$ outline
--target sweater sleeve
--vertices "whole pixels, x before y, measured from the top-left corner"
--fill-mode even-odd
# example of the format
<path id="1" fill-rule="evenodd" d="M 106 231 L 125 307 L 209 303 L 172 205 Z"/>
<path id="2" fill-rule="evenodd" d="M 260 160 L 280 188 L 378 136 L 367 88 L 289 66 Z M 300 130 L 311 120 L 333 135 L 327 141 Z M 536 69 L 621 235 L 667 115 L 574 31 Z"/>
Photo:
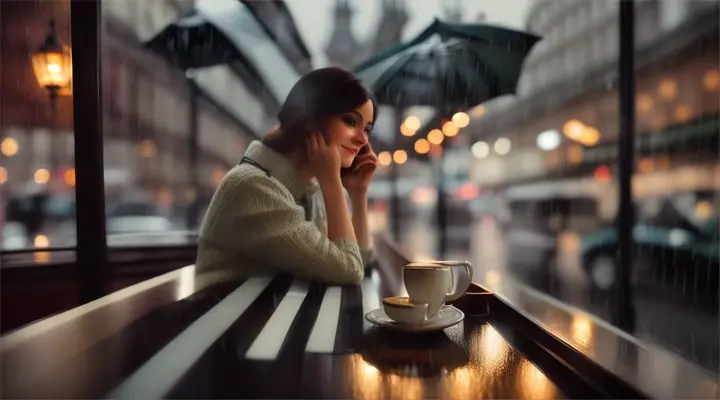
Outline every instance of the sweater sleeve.
<path id="1" fill-rule="evenodd" d="M 375 260 L 375 255 L 373 246 L 369 246 L 367 247 L 360 248 L 360 252 L 363 263 L 366 266 L 370 264 Z"/>
<path id="2" fill-rule="evenodd" d="M 284 193 L 272 179 L 265 176 L 253 175 L 242 180 L 234 190 L 229 188 L 228 192 L 232 194 L 228 200 L 233 204 L 230 218 L 231 232 L 238 234 L 233 241 L 245 253 L 260 261 L 280 270 L 293 274 L 298 274 L 330 284 L 357 284 L 362 280 L 364 272 L 362 258 L 358 244 L 354 240 L 348 239 L 330 240 L 310 221 L 305 221 L 303 209 L 293 201 L 289 194 Z"/>

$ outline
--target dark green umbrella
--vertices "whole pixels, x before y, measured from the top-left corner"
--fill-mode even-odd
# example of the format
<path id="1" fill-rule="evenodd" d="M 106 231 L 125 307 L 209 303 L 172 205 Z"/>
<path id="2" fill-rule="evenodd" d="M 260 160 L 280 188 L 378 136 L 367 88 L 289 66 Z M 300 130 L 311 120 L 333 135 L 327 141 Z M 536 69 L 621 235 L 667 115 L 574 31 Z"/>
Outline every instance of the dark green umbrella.
<path id="1" fill-rule="evenodd" d="M 528 53 L 540 38 L 534 35 L 500 27 L 483 24 L 458 24 L 448 23 L 435 19 L 433 23 L 413 40 L 390 47 L 357 66 L 354 71 L 372 90 L 380 103 L 404 107 L 415 105 L 426 105 L 438 107 L 441 114 L 469 109 L 492 98 L 507 94 L 514 94 L 524 61 Z"/>
<path id="2" fill-rule="evenodd" d="M 458 111 L 466 110 L 493 98 L 508 94 L 514 94 L 525 58 L 540 38 L 533 35 L 505 28 L 483 24 L 451 24 L 435 19 L 432 24 L 413 40 L 388 48 L 356 67 L 355 72 L 374 93 L 379 103 L 392 105 L 399 109 L 416 105 L 434 106 L 439 117 L 447 117 Z M 439 256 L 444 258 L 447 247 L 447 207 L 443 183 L 444 177 L 441 161 L 437 186 L 437 209 Z M 395 190 L 391 198 L 392 227 L 394 235 L 399 235 L 399 203 Z M 397 174 L 394 164 L 391 171 L 393 182 L 396 181 Z"/>

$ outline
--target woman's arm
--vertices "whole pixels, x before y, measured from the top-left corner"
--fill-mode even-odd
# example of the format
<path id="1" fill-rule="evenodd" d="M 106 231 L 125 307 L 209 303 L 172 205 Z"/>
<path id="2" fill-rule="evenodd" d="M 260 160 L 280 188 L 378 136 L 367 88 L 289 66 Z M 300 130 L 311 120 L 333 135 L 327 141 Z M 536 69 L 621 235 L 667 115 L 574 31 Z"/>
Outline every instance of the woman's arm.
<path id="1" fill-rule="evenodd" d="M 289 193 L 281 184 L 260 173 L 226 182 L 218 189 L 203 229 L 212 240 L 233 251 L 238 251 L 278 270 L 331 284 L 357 284 L 363 279 L 364 267 L 347 210 L 345 210 L 346 222 L 342 223 L 341 215 L 331 216 L 337 222 L 327 224 L 333 233 L 331 237 L 325 235 L 310 221 L 306 221 L 303 208 L 296 204 Z M 333 196 L 328 192 L 327 201 L 333 202 Z M 330 206 L 333 210 L 339 207 Z"/>
<path id="2" fill-rule="evenodd" d="M 354 213 L 352 220 L 345 201 L 344 190 L 340 177 L 338 174 L 336 178 L 332 176 L 324 180 L 318 179 L 324 202 L 327 220 L 328 238 L 332 240 L 345 239 L 351 240 L 358 243 L 357 228 L 354 229 Z"/>

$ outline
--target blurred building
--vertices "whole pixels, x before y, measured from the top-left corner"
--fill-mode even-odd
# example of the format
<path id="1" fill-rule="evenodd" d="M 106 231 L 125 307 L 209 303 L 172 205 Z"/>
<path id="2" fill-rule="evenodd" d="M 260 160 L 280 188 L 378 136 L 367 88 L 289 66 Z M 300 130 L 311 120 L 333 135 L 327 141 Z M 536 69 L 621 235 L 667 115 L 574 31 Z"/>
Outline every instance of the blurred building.
<path id="1" fill-rule="evenodd" d="M 617 83 L 618 45 L 618 1 L 537 0 L 527 14 L 526 28 L 544 37 L 528 58 L 519 85 L 519 95 L 489 102 L 471 111 L 472 123 L 466 130 L 470 137 L 475 158 L 470 172 L 476 182 L 487 188 L 512 186 L 544 179 L 569 179 L 568 184 L 578 187 L 580 180 L 588 178 L 592 181 L 599 168 L 612 174 L 617 156 L 615 149 L 619 126 L 619 109 Z M 694 168 L 698 173 L 693 181 L 698 186 L 717 184 L 719 88 L 718 78 L 719 21 L 718 2 L 700 1 L 649 0 L 636 2 L 637 142 L 638 174 L 635 187 L 638 196 L 659 194 L 681 189 L 688 180 L 665 175 L 666 185 L 645 184 L 644 179 Z M 612 188 L 599 190 L 612 197 Z M 595 180 L 606 180 L 603 172 Z"/>
<path id="2" fill-rule="evenodd" d="M 240 68 L 225 65 L 197 71 L 196 80 L 200 89 L 199 116 L 200 163 L 202 187 L 199 195 L 190 189 L 187 139 L 190 128 L 190 92 L 185 74 L 145 48 L 142 43 L 194 6 L 194 0 L 163 0 L 142 2 L 121 0 L 104 0 L 102 4 L 103 21 L 102 42 L 102 72 L 106 193 L 110 201 L 133 191 L 144 193 L 159 203 L 182 208 L 196 196 L 209 197 L 225 172 L 239 161 L 249 141 L 262 135 L 274 121 L 275 114 L 291 84 L 303 73 L 311 68 L 310 56 L 295 27 L 292 17 L 282 1 L 244 2 L 227 0 L 224 5 L 242 7 L 243 25 L 249 45 L 264 49 L 261 55 L 251 54 L 250 60 L 273 72 L 282 72 L 283 78 L 268 83 L 249 79 Z M 0 3 L 2 27 L 2 81 L 3 95 L 0 99 L 0 131 L 4 140 L 15 147 L 12 156 L 5 154 L 2 159 L 2 182 L 9 196 L 20 194 L 28 185 L 43 186 L 72 194 L 74 183 L 72 126 L 73 122 L 72 97 L 58 97 L 55 113 L 45 89 L 39 86 L 33 75 L 30 54 L 42 44 L 50 20 L 56 21 L 58 39 L 70 46 L 69 0 L 35 0 Z"/>
<path id="3" fill-rule="evenodd" d="M 334 21 L 330 39 L 325 49 L 329 64 L 346 68 L 350 68 L 379 51 L 400 42 L 402 38 L 403 31 L 408 21 L 407 9 L 405 0 L 383 0 L 375 34 L 364 41 L 357 39 L 352 31 L 353 5 L 351 0 L 336 0 L 334 10 Z"/>

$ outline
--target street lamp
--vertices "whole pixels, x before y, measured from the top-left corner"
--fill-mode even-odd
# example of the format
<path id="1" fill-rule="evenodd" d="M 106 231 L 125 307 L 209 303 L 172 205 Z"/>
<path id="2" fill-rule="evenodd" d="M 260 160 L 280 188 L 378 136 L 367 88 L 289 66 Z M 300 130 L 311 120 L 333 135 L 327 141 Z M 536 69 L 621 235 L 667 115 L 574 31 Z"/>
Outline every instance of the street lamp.
<path id="1" fill-rule="evenodd" d="M 31 56 L 33 69 L 36 78 L 39 85 L 47 90 L 50 96 L 52 101 L 59 95 L 72 95 L 72 57 L 70 47 L 61 44 L 55 33 L 55 23 L 52 19 L 49 24 L 50 30 L 43 43 Z"/>

